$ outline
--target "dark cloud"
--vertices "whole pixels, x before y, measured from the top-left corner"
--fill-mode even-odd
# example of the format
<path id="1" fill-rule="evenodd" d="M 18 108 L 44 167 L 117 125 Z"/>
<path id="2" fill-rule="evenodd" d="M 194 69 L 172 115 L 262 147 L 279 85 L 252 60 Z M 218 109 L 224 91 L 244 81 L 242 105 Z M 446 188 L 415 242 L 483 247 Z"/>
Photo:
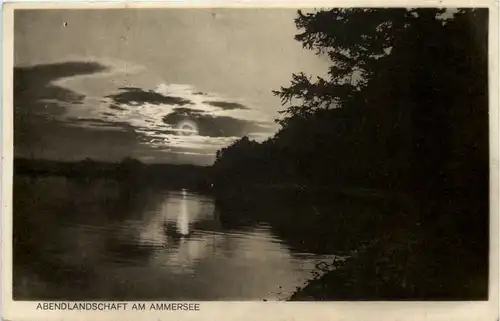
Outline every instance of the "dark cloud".
<path id="1" fill-rule="evenodd" d="M 95 118 L 66 118 L 65 121 L 67 124 L 86 125 L 84 124 L 90 125 L 94 127 L 116 128 L 121 129 L 128 130 L 132 132 L 134 131 L 132 126 L 129 123 L 116 121 L 109 121 L 101 119 Z"/>
<path id="2" fill-rule="evenodd" d="M 264 127 L 257 123 L 250 121 L 238 119 L 227 116 L 215 116 L 203 114 L 186 108 L 185 110 L 179 111 L 177 110 L 163 117 L 163 122 L 171 126 L 176 126 L 183 121 L 191 121 L 197 123 L 199 135 L 213 137 L 241 137 L 254 132 L 260 132 L 265 130 Z"/>
<path id="3" fill-rule="evenodd" d="M 249 108 L 239 103 L 234 102 L 222 101 L 205 101 L 202 103 L 205 103 L 209 105 L 221 108 L 225 110 L 242 109 L 249 109 Z"/>
<path id="4" fill-rule="evenodd" d="M 165 129 L 163 130 L 154 130 L 154 133 L 159 135 L 166 134 L 173 134 L 177 133 L 177 130 L 175 129 Z"/>
<path id="5" fill-rule="evenodd" d="M 64 62 L 60 63 L 44 64 L 32 66 L 18 67 L 14 67 L 15 74 L 20 75 L 25 75 L 36 79 L 41 82 L 46 83 L 54 80 L 73 76 L 91 74 L 105 71 L 109 68 L 99 63 L 95 62 L 83 62 Z"/>
<path id="6" fill-rule="evenodd" d="M 81 75 L 93 74 L 107 70 L 106 66 L 93 62 L 67 62 L 63 63 L 48 64 L 24 67 L 14 67 L 14 99 L 15 117 L 19 115 L 28 115 L 45 114 L 50 113 L 51 115 L 63 113 L 64 109 L 63 105 L 72 104 L 81 104 L 85 96 L 74 91 L 53 84 L 54 81 L 63 78 Z"/>
<path id="7" fill-rule="evenodd" d="M 165 95 L 152 91 L 146 91 L 140 88 L 134 87 L 120 87 L 121 92 L 116 94 L 106 96 L 107 98 L 111 98 L 114 103 L 121 104 L 136 104 L 140 105 L 144 103 L 148 103 L 156 105 L 164 104 L 173 105 L 181 105 L 181 106 L 193 103 L 189 100 L 184 98 L 173 96 Z"/>
<path id="8" fill-rule="evenodd" d="M 129 86 L 127 87 L 121 87 L 117 88 L 120 90 L 127 91 L 131 90 L 129 91 L 143 91 L 143 89 L 138 87 Z"/>
<path id="9" fill-rule="evenodd" d="M 112 104 L 108 106 L 111 109 L 121 111 L 125 111 L 126 109 L 122 107 Z"/>
<path id="10" fill-rule="evenodd" d="M 174 108 L 175 112 L 184 114 L 189 113 L 203 113 L 204 111 L 200 109 L 190 108 L 182 107 Z"/>
<path id="11" fill-rule="evenodd" d="M 14 148 L 16 153 L 21 152 L 33 151 L 43 147 L 42 141 L 46 141 L 45 137 L 48 133 L 64 126 L 54 120 L 55 116 L 62 114 L 68 104 L 78 105 L 82 103 L 85 96 L 81 94 L 52 83 L 59 79 L 75 76 L 93 74 L 108 70 L 104 65 L 92 62 L 65 62 L 59 63 L 19 67 L 14 67 L 14 86 L 13 90 L 14 116 Z"/>

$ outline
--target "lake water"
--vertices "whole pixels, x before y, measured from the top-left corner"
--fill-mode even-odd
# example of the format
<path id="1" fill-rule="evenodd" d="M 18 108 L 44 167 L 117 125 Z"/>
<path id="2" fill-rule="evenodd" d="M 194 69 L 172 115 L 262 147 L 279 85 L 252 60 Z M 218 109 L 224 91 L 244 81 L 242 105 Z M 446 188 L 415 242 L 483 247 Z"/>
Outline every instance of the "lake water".
<path id="1" fill-rule="evenodd" d="M 317 208 L 295 197 L 283 199 L 268 196 L 257 203 L 252 199 L 240 204 L 235 200 L 223 200 L 186 190 L 166 190 L 161 188 L 128 186 L 112 181 L 100 180 L 87 182 L 51 177 L 32 179 L 16 176 L 14 187 L 14 298 L 25 300 L 47 299 L 106 300 L 279 300 L 288 298 L 296 289 L 310 279 L 317 263 L 333 260 L 336 254 L 335 244 L 327 244 L 329 230 L 327 222 L 317 212 Z"/>

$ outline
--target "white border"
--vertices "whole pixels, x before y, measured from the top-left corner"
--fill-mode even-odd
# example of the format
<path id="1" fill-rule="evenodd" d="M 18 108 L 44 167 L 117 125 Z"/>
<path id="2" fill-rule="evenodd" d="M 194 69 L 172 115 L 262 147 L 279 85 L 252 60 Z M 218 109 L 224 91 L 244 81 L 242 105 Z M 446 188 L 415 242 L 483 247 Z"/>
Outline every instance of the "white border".
<path id="1" fill-rule="evenodd" d="M 499 54 L 499 1 L 471 0 L 436 1 L 394 0 L 349 0 L 327 1 L 267 1 L 261 0 L 233 2 L 219 0 L 209 2 L 196 0 L 189 3 L 183 2 L 160 3 L 156 2 L 129 2 L 125 4 L 116 2 L 70 3 L 8 3 L 3 5 L 3 96 L 2 204 L 2 317 L 6 320 L 134 320 L 145 317 L 156 320 L 166 319 L 216 321 L 231 320 L 295 320 L 299 319 L 318 320 L 439 320 L 467 321 L 478 320 L 498 320 L 498 276 L 499 258 L 498 254 L 499 214 L 499 119 L 499 66 L 498 62 Z M 490 8 L 489 54 L 490 58 L 490 182 L 491 208 L 490 233 L 491 237 L 490 276 L 490 300 L 485 302 L 331 302 L 200 302 L 201 308 L 199 312 L 147 311 L 91 312 L 57 311 L 36 311 L 36 302 L 12 302 L 12 267 L 11 263 L 12 247 L 12 200 L 13 118 L 12 100 L 13 90 L 13 10 L 27 8 L 50 9 L 59 8 L 85 9 L 122 8 L 155 8 L 160 7 L 191 8 L 225 7 L 238 8 L 261 7 L 422 7 L 461 7 L 480 6 Z"/>

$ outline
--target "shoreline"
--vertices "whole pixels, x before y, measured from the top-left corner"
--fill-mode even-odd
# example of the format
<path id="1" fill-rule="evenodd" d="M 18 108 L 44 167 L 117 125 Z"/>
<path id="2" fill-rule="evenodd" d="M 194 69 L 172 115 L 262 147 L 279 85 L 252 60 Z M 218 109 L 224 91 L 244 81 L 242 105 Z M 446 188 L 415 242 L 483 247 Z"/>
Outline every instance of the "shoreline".
<path id="1" fill-rule="evenodd" d="M 401 229 L 392 234 L 386 234 L 352 256 L 336 268 L 310 280 L 290 296 L 286 301 L 443 301 L 476 301 L 488 299 L 488 278 L 487 267 L 464 263 L 468 255 L 468 250 L 459 250 L 442 253 L 442 261 L 433 261 L 434 257 L 430 255 L 435 249 L 428 250 L 431 245 L 425 241 L 427 233 L 421 235 L 414 228 L 409 229 Z M 443 244 L 436 244 L 436 248 L 443 247 Z M 470 259 L 474 262 L 478 259 Z"/>

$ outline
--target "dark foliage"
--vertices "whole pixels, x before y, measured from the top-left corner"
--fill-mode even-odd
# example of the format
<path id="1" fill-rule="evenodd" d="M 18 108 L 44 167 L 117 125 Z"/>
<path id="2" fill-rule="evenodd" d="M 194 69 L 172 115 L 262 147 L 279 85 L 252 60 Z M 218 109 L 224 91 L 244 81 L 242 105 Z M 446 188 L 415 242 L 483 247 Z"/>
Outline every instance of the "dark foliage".
<path id="1" fill-rule="evenodd" d="M 488 136 L 488 9 L 459 9 L 452 17 L 444 18 L 442 9 L 353 9 L 318 10 L 312 13 L 299 12 L 295 22 L 300 31 L 296 38 L 306 48 L 328 57 L 331 62 L 327 78 L 313 78 L 303 73 L 294 74 L 290 85 L 274 92 L 287 107 L 278 122 L 282 127 L 276 135 L 263 143 L 257 143 L 245 138 L 218 152 L 214 167 L 218 185 L 245 188 L 264 185 L 285 188 L 304 189 L 357 190 L 370 189 L 390 194 L 405 193 L 409 200 L 408 213 L 397 220 L 388 217 L 385 225 L 374 226 L 374 235 L 392 235 L 400 229 L 409 235 L 416 235 L 415 245 L 409 250 L 403 237 L 393 237 L 366 255 L 371 256 L 392 251 L 398 254 L 380 265 L 380 275 L 372 265 L 354 275 L 362 285 L 366 280 L 391 275 L 390 265 L 409 270 L 403 279 L 390 279 L 374 297 L 392 299 L 417 297 L 456 298 L 467 293 L 467 289 L 452 285 L 458 277 L 483 275 L 476 288 L 475 297 L 485 297 L 487 288 L 488 242 L 489 141 Z M 356 232 L 343 231 L 343 238 L 357 237 Z M 443 287 L 433 291 L 428 280 Z M 415 265 L 404 258 L 417 257 Z M 367 221 L 358 216 L 357 225 Z M 465 265 L 482 267 L 466 269 Z"/>
<path id="2" fill-rule="evenodd" d="M 335 9 L 306 14 L 299 11 L 296 23 L 303 32 L 295 37 L 307 48 L 329 57 L 332 62 L 328 79 L 318 78 L 315 82 L 303 73 L 293 75 L 292 84 L 275 92 L 285 103 L 297 102 L 283 111 L 284 117 L 278 121 L 283 127 L 273 138 L 261 144 L 255 144 L 244 139 L 219 152 L 216 166 L 225 177 L 247 175 L 246 181 L 287 182 L 310 184 L 369 186 L 386 189 L 404 189 L 426 192 L 441 192 L 448 189 L 484 194 L 487 190 L 488 178 L 488 154 L 487 9 L 459 10 L 452 19 L 445 20 L 437 18 L 444 10 L 424 9 Z"/>

